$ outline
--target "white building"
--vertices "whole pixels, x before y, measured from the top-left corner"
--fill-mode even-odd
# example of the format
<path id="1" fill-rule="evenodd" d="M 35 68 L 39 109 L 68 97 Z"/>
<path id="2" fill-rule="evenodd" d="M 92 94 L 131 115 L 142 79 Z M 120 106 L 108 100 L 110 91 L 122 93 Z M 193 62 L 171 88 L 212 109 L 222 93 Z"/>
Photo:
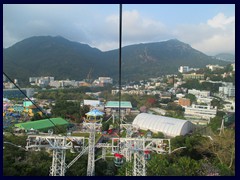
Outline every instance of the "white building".
<path id="1" fill-rule="evenodd" d="M 4 90 L 5 89 L 12 89 L 16 88 L 14 84 L 10 82 L 5 82 L 7 83 L 3 83 Z"/>
<path id="2" fill-rule="evenodd" d="M 206 97 L 196 96 L 198 104 L 199 103 L 211 104 L 211 102 L 213 99 L 213 97 Z"/>
<path id="3" fill-rule="evenodd" d="M 184 73 L 189 72 L 189 66 L 180 66 L 178 70 L 180 73 Z"/>
<path id="4" fill-rule="evenodd" d="M 207 97 L 211 96 L 210 95 L 210 91 L 202 91 L 194 89 L 189 89 L 188 92 L 188 94 L 192 94 L 196 96 Z"/>
<path id="5" fill-rule="evenodd" d="M 101 104 L 102 103 L 98 100 L 84 100 L 83 104 L 86 105 L 87 105 L 93 108 L 99 107 Z"/>
<path id="6" fill-rule="evenodd" d="M 215 65 L 206 65 L 206 67 L 212 71 L 219 69 L 223 69 L 224 67 L 223 66 Z"/>
<path id="7" fill-rule="evenodd" d="M 113 79 L 109 77 L 99 77 L 98 79 L 100 83 L 107 84 L 112 84 L 113 83 Z"/>
<path id="8" fill-rule="evenodd" d="M 49 84 L 49 86 L 59 88 L 59 87 L 63 87 L 63 82 L 61 81 L 51 81 Z"/>
<path id="9" fill-rule="evenodd" d="M 228 112 L 235 112 L 235 102 L 233 101 L 231 102 L 229 102 L 225 104 L 224 105 L 223 103 L 224 107 L 223 109 Z"/>
<path id="10" fill-rule="evenodd" d="M 226 86 L 224 87 L 219 87 L 219 94 L 223 95 L 221 96 L 235 97 L 235 86 Z"/>
<path id="11" fill-rule="evenodd" d="M 163 116 L 155 115 L 144 113 L 139 113 L 141 114 L 137 115 L 132 124 L 139 127 L 141 129 L 145 130 L 149 130 L 155 133 L 162 132 L 165 136 L 170 137 L 175 137 L 181 135 L 185 135 L 194 130 L 195 126 L 189 121 L 180 119 L 172 118 Z"/>
<path id="12" fill-rule="evenodd" d="M 193 105 L 189 107 L 185 107 L 185 112 L 184 114 L 185 118 L 190 119 L 201 119 L 210 120 L 210 118 L 214 118 L 216 115 L 217 111 L 217 107 L 213 108 L 212 106 L 208 105 L 209 106 L 197 105 L 193 104 Z"/>
<path id="13" fill-rule="evenodd" d="M 177 99 L 182 98 L 185 96 L 185 95 L 181 93 L 177 94 L 176 93 L 176 98 L 179 98 Z"/>
<path id="14" fill-rule="evenodd" d="M 49 85 L 50 82 L 54 81 L 54 77 L 47 76 L 45 77 L 29 77 L 29 81 L 31 85 L 36 85 L 41 87 L 45 87 Z"/>

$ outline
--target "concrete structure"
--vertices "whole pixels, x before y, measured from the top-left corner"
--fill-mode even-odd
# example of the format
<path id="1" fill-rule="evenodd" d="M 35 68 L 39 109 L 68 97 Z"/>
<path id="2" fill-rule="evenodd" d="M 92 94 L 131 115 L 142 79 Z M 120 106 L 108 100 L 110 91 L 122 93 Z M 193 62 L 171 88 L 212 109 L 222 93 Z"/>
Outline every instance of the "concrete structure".
<path id="1" fill-rule="evenodd" d="M 206 65 L 206 67 L 212 71 L 219 69 L 223 69 L 224 67 L 223 66 L 215 65 Z"/>
<path id="2" fill-rule="evenodd" d="M 196 96 L 198 104 L 199 103 L 211 104 L 211 102 L 213 99 L 213 97 L 206 97 Z"/>
<path id="3" fill-rule="evenodd" d="M 94 80 L 93 85 L 97 86 L 101 86 L 102 87 L 106 85 L 107 84 L 113 84 L 113 79 L 109 77 L 99 77 L 98 79 Z"/>
<path id="4" fill-rule="evenodd" d="M 235 112 L 235 102 L 234 101 L 230 102 L 222 105 L 224 106 L 223 110 L 229 112 Z"/>
<path id="5" fill-rule="evenodd" d="M 113 79 L 109 77 L 99 77 L 98 79 L 100 83 L 107 84 L 112 84 L 113 83 Z"/>
<path id="6" fill-rule="evenodd" d="M 190 119 L 199 119 L 210 120 L 210 118 L 214 118 L 216 115 L 217 111 L 217 107 L 214 108 L 208 105 L 209 106 L 197 105 L 194 104 L 190 107 L 185 107 L 185 112 L 184 114 L 185 118 Z"/>
<path id="7" fill-rule="evenodd" d="M 196 96 L 207 97 L 211 96 L 210 95 L 210 91 L 202 91 L 194 89 L 189 89 L 188 92 L 188 94 L 192 94 Z"/>
<path id="8" fill-rule="evenodd" d="M 178 70 L 180 73 L 185 73 L 189 71 L 189 66 L 180 66 Z"/>
<path id="9" fill-rule="evenodd" d="M 181 93 L 177 94 L 176 93 L 176 98 L 179 98 L 177 99 L 182 98 L 185 96 L 185 95 Z"/>
<path id="10" fill-rule="evenodd" d="M 193 73 L 189 74 L 183 74 L 183 78 L 184 80 L 189 79 L 197 79 L 201 80 L 204 79 L 204 74 L 200 74 Z"/>
<path id="11" fill-rule="evenodd" d="M 54 81 L 54 77 L 47 76 L 45 77 L 29 77 L 29 81 L 31 85 L 36 85 L 41 87 L 45 87 L 49 85 L 50 82 Z"/>
<path id="12" fill-rule="evenodd" d="M 5 82 L 4 84 L 3 82 L 3 88 L 6 89 L 13 89 L 17 87 L 12 83 L 10 82 Z"/>
<path id="13" fill-rule="evenodd" d="M 98 100 L 84 100 L 83 104 L 86 105 L 90 106 L 91 108 L 95 108 L 100 106 L 103 104 Z"/>
<path id="14" fill-rule="evenodd" d="M 171 99 L 171 93 L 165 92 L 164 92 L 160 94 L 160 98 L 163 99 Z"/>
<path id="15" fill-rule="evenodd" d="M 106 114 L 108 114 L 115 113 L 119 111 L 119 101 L 108 101 L 105 106 L 105 110 Z M 125 114 L 129 114 L 131 113 L 132 105 L 130 101 L 121 101 L 120 108 L 121 106 L 121 113 Z"/>
<path id="16" fill-rule="evenodd" d="M 194 130 L 195 127 L 194 126 L 190 121 L 179 119 L 162 116 L 149 114 L 145 113 L 140 113 L 142 114 L 137 115 L 132 124 L 133 125 L 137 126 L 141 129 L 145 130 L 149 130 L 155 133 L 162 132 L 165 136 L 170 137 L 175 137 L 181 135 L 185 135 Z"/>
<path id="17" fill-rule="evenodd" d="M 224 87 L 219 87 L 219 94 L 223 96 L 231 97 L 235 97 L 235 86 L 226 86 Z"/>

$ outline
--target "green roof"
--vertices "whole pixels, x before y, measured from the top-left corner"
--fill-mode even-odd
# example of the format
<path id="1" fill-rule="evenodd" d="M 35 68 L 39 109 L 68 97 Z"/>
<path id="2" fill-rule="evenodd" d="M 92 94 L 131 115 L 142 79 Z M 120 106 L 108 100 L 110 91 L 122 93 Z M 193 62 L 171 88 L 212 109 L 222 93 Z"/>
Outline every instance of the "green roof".
<path id="1" fill-rule="evenodd" d="M 39 120 L 35 121 L 28 122 L 15 124 L 15 127 L 17 127 L 21 129 L 30 130 L 30 129 L 39 130 L 48 129 L 54 127 L 56 124 L 56 126 L 60 126 L 69 124 L 69 122 L 61 118 L 50 118 L 50 120 L 48 119 Z"/>
<path id="2" fill-rule="evenodd" d="M 24 101 L 23 104 L 24 107 L 27 107 L 32 105 L 34 104 L 30 101 Z"/>
<path id="3" fill-rule="evenodd" d="M 119 108 L 119 101 L 108 101 L 105 106 L 107 108 Z M 121 108 L 132 108 L 132 105 L 130 101 L 121 101 L 121 105 L 120 103 Z"/>

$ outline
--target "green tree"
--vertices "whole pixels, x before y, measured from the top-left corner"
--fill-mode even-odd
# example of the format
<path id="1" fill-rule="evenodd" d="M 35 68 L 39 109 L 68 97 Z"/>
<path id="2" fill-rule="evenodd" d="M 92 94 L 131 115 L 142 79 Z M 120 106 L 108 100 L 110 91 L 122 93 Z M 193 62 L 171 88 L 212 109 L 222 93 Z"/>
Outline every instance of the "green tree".
<path id="1" fill-rule="evenodd" d="M 196 96 L 192 94 L 186 94 L 185 97 L 186 98 L 190 99 L 191 103 L 195 103 L 197 100 Z"/>

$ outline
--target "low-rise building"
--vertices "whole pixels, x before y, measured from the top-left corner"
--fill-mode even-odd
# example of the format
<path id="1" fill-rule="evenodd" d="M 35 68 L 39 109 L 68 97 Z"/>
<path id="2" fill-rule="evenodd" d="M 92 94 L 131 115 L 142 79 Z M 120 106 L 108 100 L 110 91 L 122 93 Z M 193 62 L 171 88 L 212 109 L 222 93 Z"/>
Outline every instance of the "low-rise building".
<path id="1" fill-rule="evenodd" d="M 189 66 L 180 66 L 178 70 L 180 73 L 185 73 L 189 71 Z"/>
<path id="2" fill-rule="evenodd" d="M 224 87 L 219 87 L 219 94 L 223 96 L 231 97 L 235 97 L 235 86 L 226 86 Z"/>
<path id="3" fill-rule="evenodd" d="M 163 99 L 171 99 L 171 93 L 166 92 L 162 92 L 160 95 L 160 98 Z"/>
<path id="4" fill-rule="evenodd" d="M 211 96 L 210 95 L 210 91 L 202 91 L 194 89 L 189 89 L 188 92 L 188 94 L 192 94 L 196 96 L 207 97 Z"/>
<path id="5" fill-rule="evenodd" d="M 105 106 L 105 110 L 106 114 L 110 114 L 119 112 L 119 101 L 108 101 Z M 121 113 L 126 114 L 130 114 L 132 109 L 132 105 L 130 101 L 121 101 L 120 105 Z"/>
<path id="6" fill-rule="evenodd" d="M 208 105 L 209 106 L 197 105 L 193 104 L 193 105 L 189 107 L 185 107 L 185 112 L 184 114 L 185 118 L 190 119 L 201 119 L 208 120 L 209 122 L 210 118 L 214 118 L 216 115 L 217 111 L 217 107 L 213 108 L 212 106 Z"/>
<path id="7" fill-rule="evenodd" d="M 214 71 L 218 69 L 223 69 L 224 67 L 223 66 L 215 65 L 206 65 L 206 67 L 212 71 Z"/>
<path id="8" fill-rule="evenodd" d="M 90 109 L 95 108 L 96 108 L 102 105 L 103 104 L 99 101 L 101 100 L 84 100 L 83 105 L 84 105 L 90 106 Z"/>
<path id="9" fill-rule="evenodd" d="M 50 82 L 54 81 L 54 77 L 47 76 L 45 77 L 29 77 L 29 81 L 31 85 L 36 85 L 41 87 L 45 87 L 49 85 Z"/>
<path id="10" fill-rule="evenodd" d="M 183 74 L 183 78 L 184 80 L 191 79 L 197 79 L 201 80 L 204 79 L 204 74 L 200 74 L 193 73 L 189 74 Z"/>
<path id="11" fill-rule="evenodd" d="M 198 103 L 211 104 L 211 102 L 213 99 L 213 97 L 208 97 L 196 96 L 197 100 L 197 104 Z"/>

